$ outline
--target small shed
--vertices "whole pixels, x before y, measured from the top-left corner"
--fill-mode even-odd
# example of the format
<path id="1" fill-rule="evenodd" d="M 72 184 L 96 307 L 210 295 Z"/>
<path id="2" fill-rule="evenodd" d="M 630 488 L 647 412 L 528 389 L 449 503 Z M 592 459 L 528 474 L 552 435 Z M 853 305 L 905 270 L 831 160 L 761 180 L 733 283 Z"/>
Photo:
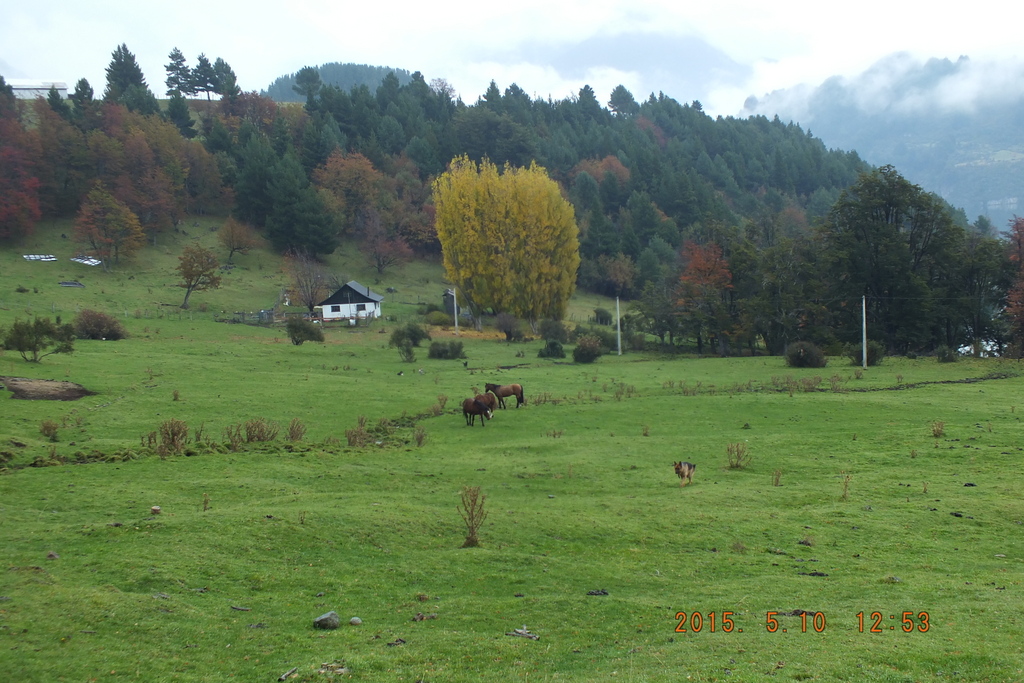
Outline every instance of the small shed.
<path id="1" fill-rule="evenodd" d="M 328 298 L 314 307 L 322 309 L 322 317 L 325 321 L 347 319 L 354 323 L 361 318 L 379 318 L 381 314 L 381 304 L 383 296 L 374 292 L 367 287 L 355 281 L 349 281 Z"/>

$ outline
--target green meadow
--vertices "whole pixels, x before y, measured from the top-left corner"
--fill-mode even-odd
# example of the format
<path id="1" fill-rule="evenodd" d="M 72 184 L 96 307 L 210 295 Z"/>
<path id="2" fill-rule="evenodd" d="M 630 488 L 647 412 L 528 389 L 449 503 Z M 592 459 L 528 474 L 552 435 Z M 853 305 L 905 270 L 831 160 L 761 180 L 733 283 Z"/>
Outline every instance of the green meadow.
<path id="1" fill-rule="evenodd" d="M 425 342 L 410 364 L 386 344 L 393 327 L 419 319 L 418 305 L 438 301 L 445 287 L 439 263 L 421 262 L 377 277 L 353 251 L 332 255 L 331 270 L 386 294 L 383 319 L 363 328 L 328 327 L 325 342 L 292 346 L 282 327 L 239 324 L 240 315 L 278 306 L 289 279 L 270 252 L 237 255 L 219 290 L 194 293 L 185 312 L 173 270 L 178 252 L 191 239 L 214 247 L 216 222 L 161 237 L 135 259 L 108 272 L 70 262 L 69 224 L 50 224 L 30 243 L 0 251 L 0 327 L 33 314 L 70 320 L 84 307 L 117 315 L 131 336 L 118 342 L 76 340 L 74 353 L 27 363 L 13 350 L 0 353 L 0 376 L 76 382 L 93 393 L 74 402 L 0 399 L 0 668 L 10 680 L 33 681 L 301 681 L 1024 681 L 1022 590 L 1024 502 L 1020 496 L 1024 373 L 1017 362 L 991 359 L 890 358 L 866 371 L 837 356 L 823 370 L 790 369 L 779 357 L 707 358 L 628 352 L 585 365 L 537 358 L 542 339 L 507 344 L 496 332 L 460 330 L 466 361 L 429 359 Z M 458 405 L 489 382 L 523 384 L 527 405 L 500 410 L 484 425 L 467 426 Z M 462 548 L 468 530 L 459 511 L 463 487 L 478 487 L 485 497 L 479 547 Z M 188 439 L 178 450 L 161 448 L 160 428 L 172 419 L 188 425 Z M 582 296 L 573 301 L 569 318 L 584 323 L 597 305 L 614 311 L 614 301 Z M 244 424 L 257 421 L 280 429 L 271 442 L 237 442 Z M 682 488 L 671 465 L 681 459 L 698 465 L 692 483 Z M 313 619 L 333 609 L 342 619 L 337 630 L 314 629 Z M 54 253 L 58 262 L 25 262 L 24 253 Z M 453 329 L 430 328 L 433 340 L 456 340 Z M 54 442 L 40 431 L 45 420 L 58 425 Z"/>

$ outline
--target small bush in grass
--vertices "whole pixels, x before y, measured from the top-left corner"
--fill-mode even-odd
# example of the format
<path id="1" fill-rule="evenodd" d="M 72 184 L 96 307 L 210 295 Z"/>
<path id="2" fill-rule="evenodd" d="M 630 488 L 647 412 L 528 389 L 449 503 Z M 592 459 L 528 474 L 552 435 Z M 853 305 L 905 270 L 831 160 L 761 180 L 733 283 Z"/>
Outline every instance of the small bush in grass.
<path id="1" fill-rule="evenodd" d="M 357 417 L 357 426 L 352 429 L 346 430 L 345 433 L 348 445 L 352 447 L 362 447 L 369 443 L 371 436 L 369 432 L 366 428 L 366 417 L 362 415 Z"/>
<path id="2" fill-rule="evenodd" d="M 437 396 L 437 400 L 442 410 L 443 410 L 447 402 L 449 397 L 445 394 L 440 394 Z"/>
<path id="3" fill-rule="evenodd" d="M 548 339 L 543 347 L 539 350 L 538 355 L 539 358 L 565 358 L 566 356 L 562 344 L 558 341 L 554 339 Z"/>
<path id="4" fill-rule="evenodd" d="M 414 438 L 416 443 L 418 447 L 422 447 L 426 440 L 427 434 L 426 430 L 418 424 L 414 431 Z"/>
<path id="5" fill-rule="evenodd" d="M 429 333 L 418 324 L 411 322 L 403 326 L 395 329 L 391 334 L 389 340 L 389 346 L 401 347 L 407 345 L 414 347 L 419 347 L 422 341 L 431 339 Z"/>
<path id="6" fill-rule="evenodd" d="M 305 341 L 324 342 L 324 335 L 321 327 L 308 320 L 300 318 L 290 318 L 286 324 L 286 330 L 289 337 L 294 345 L 302 345 Z"/>
<path id="7" fill-rule="evenodd" d="M 481 493 L 480 487 L 471 487 L 467 486 L 462 489 L 461 498 L 462 506 L 457 508 L 467 527 L 467 535 L 462 548 L 479 546 L 478 532 L 487 516 L 484 506 L 487 496 Z"/>
<path id="8" fill-rule="evenodd" d="M 805 368 L 818 368 L 825 367 L 827 362 L 826 358 L 821 349 L 814 344 L 809 342 L 795 342 L 787 347 L 785 353 L 787 365 L 790 367 Z"/>
<path id="9" fill-rule="evenodd" d="M 186 422 L 175 419 L 170 419 L 163 422 L 160 427 L 160 445 L 157 450 L 161 455 L 174 454 L 180 453 L 183 450 L 188 438 L 188 427 Z"/>
<path id="10" fill-rule="evenodd" d="M 288 429 L 288 440 L 292 442 L 298 442 L 303 440 L 306 432 L 306 428 L 299 418 L 293 418 L 290 423 Z"/>
<path id="11" fill-rule="evenodd" d="M 425 317 L 425 323 L 428 325 L 440 327 L 448 327 L 453 325 L 453 317 L 445 312 L 440 310 L 436 310 L 428 313 Z"/>
<path id="12" fill-rule="evenodd" d="M 558 320 L 543 320 L 539 325 L 538 331 L 541 338 L 548 340 L 553 340 L 563 344 L 569 342 L 569 331 L 563 322 Z"/>
<path id="13" fill-rule="evenodd" d="M 728 444 L 727 449 L 727 460 L 729 469 L 741 469 L 745 467 L 750 463 L 751 457 L 748 451 L 747 443 L 742 442 Z"/>
<path id="14" fill-rule="evenodd" d="M 936 358 L 939 363 L 948 363 L 957 362 L 959 355 L 955 350 L 949 348 L 948 346 L 942 345 L 936 349 Z"/>
<path id="15" fill-rule="evenodd" d="M 52 420 L 43 420 L 40 424 L 40 433 L 50 441 L 55 443 L 58 439 L 58 424 Z"/>
<path id="16" fill-rule="evenodd" d="M 945 421 L 936 421 L 932 423 L 931 428 L 932 434 L 934 438 L 941 438 L 944 434 Z"/>
<path id="17" fill-rule="evenodd" d="M 592 363 L 603 354 L 600 340 L 593 336 L 584 336 L 579 338 L 573 351 L 573 358 L 576 363 Z"/>
<path id="18" fill-rule="evenodd" d="M 885 356 L 885 346 L 879 342 L 873 340 L 868 342 L 867 347 L 867 366 L 876 366 L 881 364 Z M 863 349 L 861 345 L 855 345 L 851 344 L 844 348 L 845 355 L 850 358 L 851 364 L 859 366 L 863 364 Z"/>
<path id="19" fill-rule="evenodd" d="M 250 443 L 255 442 L 266 442 L 273 441 L 277 437 L 279 429 L 277 424 L 262 418 L 249 419 L 245 424 L 245 440 Z"/>
<path id="20" fill-rule="evenodd" d="M 428 357 L 434 359 L 460 359 L 466 357 L 463 348 L 463 342 L 452 340 L 450 341 L 442 341 L 432 342 L 428 353 Z"/>
<path id="21" fill-rule="evenodd" d="M 118 319 L 108 314 L 89 309 L 83 309 L 76 316 L 73 322 L 76 337 L 80 339 L 105 340 L 119 340 L 128 337 L 127 332 Z"/>
<path id="22" fill-rule="evenodd" d="M 416 359 L 415 351 L 412 343 L 407 340 L 398 346 L 398 350 L 401 360 L 408 363 L 414 363 Z"/>
<path id="23" fill-rule="evenodd" d="M 241 424 L 234 424 L 225 428 L 225 438 L 228 440 L 229 450 L 233 452 L 239 451 L 244 440 L 243 433 L 242 434 L 243 429 Z"/>

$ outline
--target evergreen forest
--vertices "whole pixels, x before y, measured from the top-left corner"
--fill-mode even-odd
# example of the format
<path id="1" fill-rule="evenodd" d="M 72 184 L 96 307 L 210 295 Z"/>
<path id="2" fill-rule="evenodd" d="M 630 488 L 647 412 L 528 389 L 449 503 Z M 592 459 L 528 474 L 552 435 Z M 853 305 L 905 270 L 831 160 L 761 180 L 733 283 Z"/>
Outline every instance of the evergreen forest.
<path id="1" fill-rule="evenodd" d="M 278 251 L 323 258 L 344 242 L 357 243 L 383 272 L 409 258 L 440 259 L 431 186 L 456 156 L 515 167 L 541 166 L 573 206 L 580 242 L 576 287 L 624 300 L 624 330 L 635 343 L 706 354 L 781 353 L 794 341 L 810 341 L 836 353 L 860 341 L 863 303 L 870 337 L 891 354 L 931 353 L 942 347 L 1003 354 L 1020 347 L 1022 220 L 1000 227 L 977 221 L 901 176 L 898 169 L 869 167 L 854 151 L 831 149 L 797 125 L 762 116 L 711 118 L 697 101 L 681 103 L 660 93 L 637 97 L 621 85 L 605 96 L 584 85 L 573 98 L 533 99 L 514 83 L 502 89 L 495 82 L 473 103 L 464 102 L 446 81 L 392 70 L 380 76 L 370 66 L 345 88 L 328 67 L 307 67 L 276 82 L 265 94 L 241 91 L 229 64 L 200 55 L 193 67 L 176 48 L 169 56 L 166 97 L 157 98 L 126 44 L 114 50 L 102 94 L 81 78 L 67 101 L 57 95 L 20 102 L 0 79 L 0 243 L 12 249 L 41 219 L 72 218 L 82 250 L 113 268 L 148 241 L 195 215 L 222 215 L 267 240 Z"/>

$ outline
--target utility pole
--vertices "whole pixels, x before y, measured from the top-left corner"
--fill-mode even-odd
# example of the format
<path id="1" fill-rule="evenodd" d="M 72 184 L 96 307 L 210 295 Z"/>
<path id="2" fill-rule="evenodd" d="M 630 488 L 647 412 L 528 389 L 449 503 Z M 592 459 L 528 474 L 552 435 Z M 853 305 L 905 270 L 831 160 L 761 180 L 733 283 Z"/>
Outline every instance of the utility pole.
<path id="1" fill-rule="evenodd" d="M 867 357 L 868 352 L 867 347 L 866 309 L 866 296 L 862 296 L 862 368 L 866 370 L 868 366 Z"/>

